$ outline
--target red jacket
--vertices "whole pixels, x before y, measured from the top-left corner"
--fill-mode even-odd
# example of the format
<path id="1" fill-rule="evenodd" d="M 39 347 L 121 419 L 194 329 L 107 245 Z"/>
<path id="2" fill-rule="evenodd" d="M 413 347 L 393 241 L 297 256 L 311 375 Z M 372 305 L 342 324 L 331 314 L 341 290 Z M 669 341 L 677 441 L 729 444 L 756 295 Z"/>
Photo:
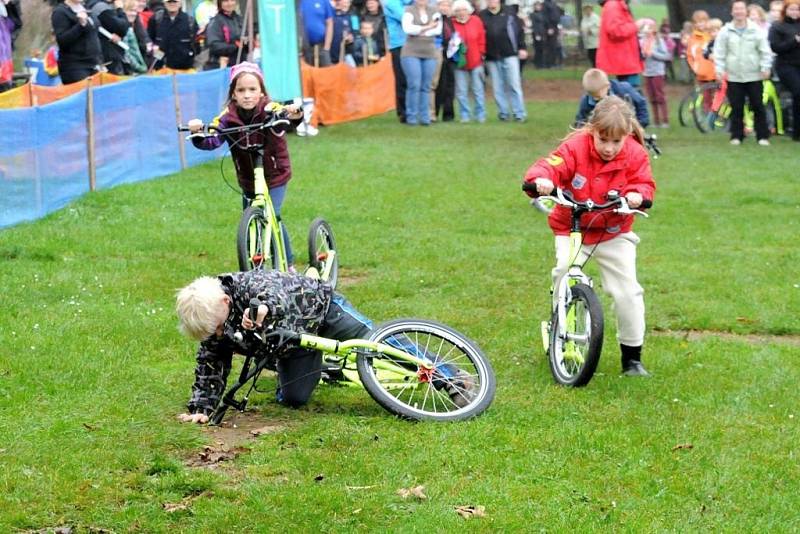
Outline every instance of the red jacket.
<path id="1" fill-rule="evenodd" d="M 533 183 L 536 178 L 547 177 L 558 187 L 571 191 L 576 200 L 584 201 L 590 199 L 598 203 L 607 202 L 606 193 L 613 189 L 624 195 L 630 192 L 638 192 L 646 199 L 654 199 L 655 184 L 646 150 L 632 135 L 627 138 L 620 153 L 610 162 L 603 161 L 595 149 L 592 135 L 588 133 L 579 133 L 564 141 L 551 155 L 538 161 L 526 171 L 525 181 Z M 581 228 L 584 232 L 584 244 L 592 244 L 608 240 L 621 233 L 630 232 L 633 222 L 633 216 L 616 214 L 609 211 L 601 215 L 596 212 L 584 214 L 581 219 Z M 549 224 L 556 235 L 569 235 L 571 215 L 569 208 L 557 205 L 549 217 Z"/>
<path id="2" fill-rule="evenodd" d="M 608 74 L 613 75 L 621 75 L 640 74 L 643 69 L 638 38 L 638 30 L 628 6 L 624 0 L 607 0 L 602 7 L 598 46 L 596 56 L 596 66 Z"/>
<path id="3" fill-rule="evenodd" d="M 486 53 L 486 35 L 483 23 L 479 17 L 473 14 L 469 18 L 465 24 L 460 23 L 454 18 L 451 19 L 453 23 L 454 30 L 459 34 L 467 49 L 466 56 L 466 64 L 463 70 L 472 70 L 482 65 L 484 57 Z"/>

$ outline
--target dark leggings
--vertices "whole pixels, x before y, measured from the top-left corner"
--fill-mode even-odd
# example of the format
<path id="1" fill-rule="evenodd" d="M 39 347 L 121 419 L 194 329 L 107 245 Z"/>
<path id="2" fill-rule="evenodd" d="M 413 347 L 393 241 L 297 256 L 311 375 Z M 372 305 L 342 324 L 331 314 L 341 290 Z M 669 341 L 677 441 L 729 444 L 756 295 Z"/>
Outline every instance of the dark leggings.
<path id="1" fill-rule="evenodd" d="M 319 351 L 303 349 L 298 349 L 278 361 L 277 366 L 279 388 L 277 394 L 278 402 L 293 407 L 298 407 L 307 403 L 321 376 L 321 369 L 322 357 Z M 371 321 L 359 313 L 341 294 L 334 295 L 318 335 L 342 341 L 350 339 L 368 338 L 372 329 Z"/>
<path id="2" fill-rule="evenodd" d="M 776 71 L 782 84 L 792 93 L 792 121 L 793 131 L 792 135 L 793 139 L 800 139 L 800 67 L 789 65 L 784 65 L 779 63 L 776 67 Z"/>

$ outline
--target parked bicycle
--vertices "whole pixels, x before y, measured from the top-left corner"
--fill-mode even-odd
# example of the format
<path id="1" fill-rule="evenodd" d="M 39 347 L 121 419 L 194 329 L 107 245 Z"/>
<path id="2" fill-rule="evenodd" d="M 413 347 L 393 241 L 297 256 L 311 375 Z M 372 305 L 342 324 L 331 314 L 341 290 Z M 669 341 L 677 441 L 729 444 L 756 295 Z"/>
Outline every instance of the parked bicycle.
<path id="1" fill-rule="evenodd" d="M 463 334 L 443 324 L 421 319 L 401 319 L 388 322 L 373 331 L 369 339 L 336 340 L 313 335 L 283 330 L 263 332 L 248 331 L 238 332 L 236 336 L 256 336 L 264 345 L 264 352 L 246 357 L 237 381 L 225 394 L 210 419 L 210 424 L 220 424 L 229 406 L 244 412 L 250 394 L 255 390 L 261 373 L 266 369 L 275 370 L 277 357 L 287 348 L 300 347 L 322 351 L 327 362 L 338 361 L 341 373 L 356 373 L 359 381 L 375 401 L 392 414 L 411 420 L 453 421 L 471 418 L 484 412 L 493 401 L 496 385 L 494 371 L 480 348 Z M 255 317 L 261 301 L 254 299 L 250 305 L 250 316 Z M 241 400 L 235 398 L 238 391 L 249 383 L 249 388 Z M 329 366 L 327 372 L 332 375 L 336 369 Z"/>
<path id="2" fill-rule="evenodd" d="M 723 80 L 722 82 L 710 82 L 699 86 L 694 89 L 691 110 L 694 124 L 702 133 L 723 132 L 729 132 L 730 125 L 731 106 L 727 98 L 727 82 Z M 787 131 L 787 126 L 784 122 L 784 102 L 775 83 L 770 80 L 764 80 L 763 85 L 762 99 L 765 109 L 768 127 L 773 134 L 784 135 Z M 746 128 L 753 129 L 753 114 L 749 106 L 745 106 L 744 119 Z"/>
<path id="3" fill-rule="evenodd" d="M 254 184 L 255 194 L 242 214 L 237 233 L 237 254 L 239 270 L 243 271 L 266 267 L 286 272 L 288 268 L 283 232 L 283 224 L 275 212 L 265 178 L 264 169 L 263 143 L 260 136 L 261 132 L 269 130 L 276 135 L 284 135 L 289 123 L 281 109 L 272 113 L 266 122 L 228 128 L 220 128 L 210 124 L 204 125 L 201 131 L 190 135 L 186 138 L 220 135 L 221 136 L 243 134 L 238 144 L 240 148 L 251 153 L 254 170 Z M 335 288 L 338 278 L 338 259 L 335 240 L 330 226 L 323 218 L 316 218 L 310 226 L 308 239 L 309 265 L 305 274 L 328 281 Z M 189 132 L 188 126 L 180 126 L 178 131 Z"/>
<path id="4" fill-rule="evenodd" d="M 602 306 L 593 288 L 593 281 L 583 270 L 583 265 L 577 262 L 583 239 L 580 223 L 581 216 L 585 213 L 609 210 L 621 214 L 635 214 L 647 217 L 646 213 L 629 207 L 626 198 L 615 191 L 609 191 L 606 202 L 598 205 L 591 200 L 577 201 L 568 190 L 556 188 L 552 195 L 536 197 L 532 202 L 534 207 L 541 198 L 571 209 L 571 230 L 569 236 L 569 256 L 571 262 L 566 272 L 551 290 L 552 300 L 550 320 L 541 322 L 541 333 L 544 350 L 547 355 L 551 372 L 556 382 L 566 386 L 578 387 L 586 385 L 591 379 L 597 367 L 602 350 L 604 333 L 604 320 Z M 522 190 L 536 193 L 536 183 L 525 183 Z M 652 201 L 645 199 L 640 207 L 646 209 L 652 206 Z"/>

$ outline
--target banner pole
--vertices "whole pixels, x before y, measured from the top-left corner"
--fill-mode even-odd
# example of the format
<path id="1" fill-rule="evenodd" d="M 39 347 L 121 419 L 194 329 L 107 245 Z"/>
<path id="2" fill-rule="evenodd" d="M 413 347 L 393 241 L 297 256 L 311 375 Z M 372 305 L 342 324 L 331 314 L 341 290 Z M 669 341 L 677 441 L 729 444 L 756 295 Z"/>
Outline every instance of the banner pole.
<path id="1" fill-rule="evenodd" d="M 248 50 L 247 60 L 252 62 L 253 56 L 253 50 L 255 45 L 254 34 L 254 8 L 252 0 L 248 0 L 246 7 L 249 13 L 249 16 L 247 21 L 248 41 L 249 45 Z"/>
<path id="2" fill-rule="evenodd" d="M 89 181 L 89 191 L 96 191 L 96 174 L 95 151 L 94 111 L 93 106 L 93 96 L 92 77 L 87 78 L 87 110 L 86 115 L 88 139 L 87 153 L 88 157 Z"/>
<path id="3" fill-rule="evenodd" d="M 180 127 L 181 121 L 181 108 L 176 74 L 172 72 L 172 83 L 174 100 L 176 117 L 176 125 Z M 177 132 L 181 168 L 182 170 L 187 168 L 186 155 L 186 151 L 184 141 L 181 132 Z"/>

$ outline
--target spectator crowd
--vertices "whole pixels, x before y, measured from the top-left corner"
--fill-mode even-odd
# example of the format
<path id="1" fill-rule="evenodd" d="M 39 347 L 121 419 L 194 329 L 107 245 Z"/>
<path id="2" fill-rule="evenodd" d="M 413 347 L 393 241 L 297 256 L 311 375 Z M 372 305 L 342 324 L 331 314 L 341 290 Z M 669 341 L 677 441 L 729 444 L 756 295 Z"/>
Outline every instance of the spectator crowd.
<path id="1" fill-rule="evenodd" d="M 731 3 L 731 22 L 725 23 L 698 9 L 675 35 L 666 20 L 635 19 L 626 0 L 600 0 L 600 7 L 584 3 L 578 22 L 553 0 L 523 0 L 512 5 L 501 0 L 297 0 L 298 28 L 303 60 L 315 68 L 343 63 L 353 67 L 368 66 L 389 55 L 395 80 L 397 114 L 400 121 L 410 125 L 428 125 L 435 120 L 483 123 L 486 119 L 485 92 L 488 77 L 500 121 L 526 121 L 521 70 L 527 62 L 540 69 L 561 67 L 566 55 L 565 34 L 578 35 L 588 64 L 612 79 L 607 88 L 613 94 L 638 93 L 649 101 L 652 126 L 667 126 L 670 121 L 664 87 L 668 77 L 701 83 L 724 79 L 733 110 L 732 143 L 741 142 L 740 123 L 745 100 L 753 110 L 758 140 L 768 145 L 763 106 L 759 97 L 763 81 L 774 75 L 793 96 L 792 123 L 800 119 L 800 0 L 772 0 L 768 10 L 742 0 Z M 75 83 L 101 70 L 123 75 L 135 75 L 162 68 L 181 70 L 227 68 L 259 53 L 258 34 L 249 43 L 237 0 L 199 0 L 190 8 L 189 0 L 64 0 L 53 9 L 51 20 L 55 43 L 47 57 L 56 58 L 62 83 Z M 22 23 L 18 0 L 0 0 L 0 91 L 11 86 L 13 40 Z M 602 81 L 599 75 L 588 73 L 590 81 L 584 99 L 590 102 Z"/>

